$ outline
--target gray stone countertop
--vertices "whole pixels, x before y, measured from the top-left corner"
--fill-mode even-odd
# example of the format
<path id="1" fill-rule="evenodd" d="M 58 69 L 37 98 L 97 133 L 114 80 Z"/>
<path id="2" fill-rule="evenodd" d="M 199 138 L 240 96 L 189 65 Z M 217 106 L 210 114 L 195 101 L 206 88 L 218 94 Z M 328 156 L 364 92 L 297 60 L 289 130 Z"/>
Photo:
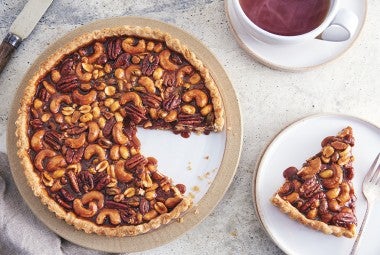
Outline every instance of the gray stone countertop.
<path id="1" fill-rule="evenodd" d="M 239 99 L 243 118 L 244 138 L 241 158 L 235 178 L 224 198 L 212 213 L 200 224 L 175 241 L 142 254 L 282 254 L 282 252 L 269 237 L 261 226 L 253 207 L 251 191 L 251 182 L 256 162 L 260 153 L 276 134 L 292 122 L 308 115 L 323 112 L 343 113 L 361 117 L 380 126 L 380 86 L 379 82 L 380 66 L 380 15 L 380 1 L 368 0 L 367 20 L 362 33 L 351 49 L 341 57 L 331 63 L 306 72 L 286 72 L 273 70 L 256 62 L 250 55 L 240 48 L 230 31 L 222 0 L 160 0 L 122 1 L 104 0 L 88 1 L 58 0 L 53 2 L 50 8 L 29 38 L 23 42 L 0 77 L 0 135 L 4 138 L 8 116 L 14 94 L 26 70 L 46 47 L 64 34 L 84 24 L 103 18 L 123 16 L 138 16 L 152 18 L 172 24 L 185 30 L 203 42 L 218 59 L 230 77 Z M 2 0 L 0 4 L 0 35 L 5 36 L 14 19 L 27 1 Z"/>

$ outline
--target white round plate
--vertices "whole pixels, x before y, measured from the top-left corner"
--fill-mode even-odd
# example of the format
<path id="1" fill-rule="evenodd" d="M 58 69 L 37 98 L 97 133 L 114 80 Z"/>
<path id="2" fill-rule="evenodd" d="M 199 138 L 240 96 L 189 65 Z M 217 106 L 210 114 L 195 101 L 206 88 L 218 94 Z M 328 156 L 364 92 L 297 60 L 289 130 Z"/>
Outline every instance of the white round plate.
<path id="1" fill-rule="evenodd" d="M 356 213 L 358 225 L 357 230 L 361 226 L 366 208 L 366 202 L 361 190 L 361 185 L 365 175 L 380 150 L 380 128 L 368 122 L 351 116 L 330 114 L 311 116 L 296 122 L 285 129 L 271 142 L 262 156 L 253 180 L 253 196 L 258 215 L 265 229 L 276 244 L 285 252 L 289 254 L 325 254 L 344 255 L 349 254 L 356 238 L 335 237 L 307 227 L 293 220 L 283 213 L 276 207 L 271 204 L 270 199 L 284 182 L 282 172 L 289 166 L 300 168 L 305 160 L 319 152 L 321 148 L 320 143 L 327 136 L 334 135 L 347 126 L 351 126 L 354 132 L 355 144 L 353 151 L 355 158 L 354 164 L 355 174 L 353 182 L 357 197 L 356 206 Z M 358 254 L 379 254 L 380 248 L 380 242 L 373 237 L 378 237 L 380 226 L 380 203 L 378 203 L 369 216 L 366 227 L 364 230 Z"/>
<path id="2" fill-rule="evenodd" d="M 360 33 L 364 24 L 367 10 L 367 0 L 347 0 L 343 1 L 346 9 L 350 10 L 356 14 L 358 18 L 358 26 L 354 35 L 349 40 L 342 42 L 331 42 L 315 39 L 301 44 L 291 45 L 275 45 L 262 42 L 256 39 L 247 33 L 243 26 L 237 18 L 232 2 L 237 0 L 225 0 L 226 10 L 231 29 L 240 46 L 252 55 L 255 59 L 263 64 L 276 69 L 298 71 L 307 70 L 311 68 L 316 67 L 331 61 L 340 56 L 347 50 L 350 48 Z"/>

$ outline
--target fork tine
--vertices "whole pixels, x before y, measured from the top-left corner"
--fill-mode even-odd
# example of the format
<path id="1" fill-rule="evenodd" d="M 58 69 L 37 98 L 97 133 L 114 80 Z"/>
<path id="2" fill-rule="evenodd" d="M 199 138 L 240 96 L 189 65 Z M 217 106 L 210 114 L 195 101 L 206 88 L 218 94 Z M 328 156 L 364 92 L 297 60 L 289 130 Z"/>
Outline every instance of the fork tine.
<path id="1" fill-rule="evenodd" d="M 375 182 L 376 185 L 380 184 L 380 164 L 379 164 L 376 171 L 376 177 L 374 178 Z"/>
<path id="2" fill-rule="evenodd" d="M 370 181 L 374 180 L 373 179 L 373 176 L 376 170 L 376 166 L 378 163 L 380 157 L 380 153 L 379 153 L 371 166 L 370 169 L 366 175 L 364 180 L 365 182 Z"/>

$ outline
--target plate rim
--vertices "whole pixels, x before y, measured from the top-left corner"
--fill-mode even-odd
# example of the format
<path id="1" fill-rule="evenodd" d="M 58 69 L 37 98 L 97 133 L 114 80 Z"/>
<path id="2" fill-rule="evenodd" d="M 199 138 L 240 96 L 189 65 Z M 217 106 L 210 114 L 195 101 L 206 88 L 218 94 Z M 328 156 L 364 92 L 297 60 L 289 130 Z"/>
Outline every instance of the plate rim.
<path id="1" fill-rule="evenodd" d="M 288 254 L 292 253 L 282 245 L 273 235 L 269 228 L 264 222 L 262 218 L 262 214 L 257 202 L 257 191 L 256 189 L 257 185 L 257 181 L 261 166 L 261 164 L 265 158 L 267 152 L 275 143 L 278 140 L 284 135 L 287 130 L 301 123 L 302 122 L 317 118 L 326 117 L 341 117 L 354 119 L 365 123 L 376 128 L 380 130 L 380 126 L 364 118 L 353 115 L 341 113 L 325 112 L 327 113 L 322 113 L 310 114 L 303 117 L 298 118 L 281 128 L 262 149 L 255 164 L 254 169 L 252 180 L 252 194 L 253 200 L 252 200 L 255 213 L 260 224 L 267 234 L 276 245 L 278 247 L 284 252 Z"/>
<path id="2" fill-rule="evenodd" d="M 340 53 L 334 57 L 326 61 L 316 65 L 307 66 L 303 67 L 291 67 L 275 63 L 264 58 L 260 56 L 255 52 L 250 49 L 247 45 L 238 35 L 235 28 L 233 27 L 229 11 L 229 2 L 233 1 L 235 0 L 224 0 L 226 6 L 224 7 L 229 27 L 235 39 L 241 48 L 250 55 L 253 59 L 262 64 L 272 69 L 281 71 L 294 72 L 302 72 L 309 71 L 328 64 L 333 62 L 336 60 L 341 58 L 349 49 L 353 47 L 356 42 L 361 35 L 365 24 L 367 22 L 368 4 L 368 0 L 363 0 L 365 8 L 364 17 L 361 27 L 358 27 L 358 32 L 356 36 L 348 46 L 347 48 Z M 253 38 L 256 40 L 258 39 Z"/>
<path id="3" fill-rule="evenodd" d="M 7 125 L 7 150 L 12 176 L 22 197 L 35 216 L 46 226 L 56 234 L 82 247 L 108 252 L 136 252 L 155 248 L 173 241 L 199 224 L 211 213 L 223 198 L 229 187 L 237 170 L 240 159 L 242 145 L 243 131 L 240 106 L 233 85 L 222 65 L 208 47 L 188 32 L 174 25 L 159 20 L 134 16 L 123 16 L 96 20 L 71 30 L 55 40 L 37 57 L 26 72 L 15 93 Z M 226 135 L 225 146 L 219 169 L 214 180 L 200 201 L 183 215 L 184 222 L 176 225 L 175 221 L 150 232 L 138 236 L 118 238 L 114 237 L 99 236 L 95 234 L 87 234 L 82 231 L 75 230 L 74 227 L 59 219 L 42 204 L 38 198 L 33 195 L 27 194 L 20 187 L 23 180 L 27 190 L 31 190 L 25 179 L 19 180 L 20 176 L 25 178 L 21 164 L 11 157 L 17 158 L 17 149 L 13 142 L 16 138 L 14 133 L 20 94 L 22 96 L 29 77 L 33 75 L 42 62 L 58 49 L 74 38 L 86 32 L 109 27 L 116 27 L 121 25 L 140 26 L 148 26 L 167 32 L 194 51 L 196 55 L 208 68 L 216 84 L 221 95 L 225 112 L 225 124 L 224 131 Z M 136 241 L 140 241 L 139 246 L 133 245 Z M 55 227 L 62 225 L 64 231 Z M 144 244 L 138 239 L 148 240 Z M 200 51 L 205 52 L 205 56 L 200 55 Z M 39 201 L 36 207 L 32 202 Z M 40 213 L 48 214 L 48 218 L 44 218 L 45 216 Z M 33 201 L 29 200 L 26 196 L 31 196 Z M 15 169 L 21 169 L 18 174 Z M 83 237 L 78 241 L 77 236 Z M 92 244 L 88 239 L 93 240 Z"/>

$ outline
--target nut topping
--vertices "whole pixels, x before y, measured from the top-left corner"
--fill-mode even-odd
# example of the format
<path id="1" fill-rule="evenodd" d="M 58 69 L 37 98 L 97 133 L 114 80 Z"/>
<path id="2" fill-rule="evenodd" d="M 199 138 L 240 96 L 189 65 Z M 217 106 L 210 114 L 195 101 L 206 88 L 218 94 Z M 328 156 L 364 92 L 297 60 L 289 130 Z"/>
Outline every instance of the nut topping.
<path id="1" fill-rule="evenodd" d="M 93 41 L 80 44 L 56 61 L 56 65 L 47 69 L 34 86 L 35 92 L 29 103 L 28 121 L 29 155 L 35 171 L 48 196 L 68 215 L 90 222 L 98 227 L 110 228 L 136 225 L 149 226 L 149 222 L 158 217 L 167 220 L 173 216 L 169 213 L 181 203 L 180 212 L 189 206 L 189 200 L 184 198 L 187 187 L 183 184 L 173 184 L 172 180 L 159 171 L 159 165 L 156 159 L 142 155 L 140 150 L 141 146 L 136 127 L 151 129 L 163 129 L 189 136 L 191 132 L 204 133 L 208 134 L 211 130 L 219 130 L 222 126 L 216 127 L 217 112 L 221 112 L 220 105 L 214 106 L 212 97 L 217 97 L 218 93 L 207 71 L 195 57 L 186 50 L 180 48 L 172 49 L 156 34 L 150 39 L 132 34 L 119 36 L 119 32 Z M 288 196 L 289 201 L 301 199 L 315 193 L 314 183 L 309 185 L 292 182 L 284 186 L 282 194 Z M 343 203 L 352 190 L 349 186 L 346 193 L 340 193 L 335 197 L 338 202 Z M 344 154 L 343 150 L 335 149 L 339 154 L 336 163 L 340 164 L 351 156 Z M 291 195 L 301 184 L 303 192 Z M 340 142 L 346 139 L 346 135 L 342 135 Z M 353 175 L 348 170 L 344 175 Z"/>

